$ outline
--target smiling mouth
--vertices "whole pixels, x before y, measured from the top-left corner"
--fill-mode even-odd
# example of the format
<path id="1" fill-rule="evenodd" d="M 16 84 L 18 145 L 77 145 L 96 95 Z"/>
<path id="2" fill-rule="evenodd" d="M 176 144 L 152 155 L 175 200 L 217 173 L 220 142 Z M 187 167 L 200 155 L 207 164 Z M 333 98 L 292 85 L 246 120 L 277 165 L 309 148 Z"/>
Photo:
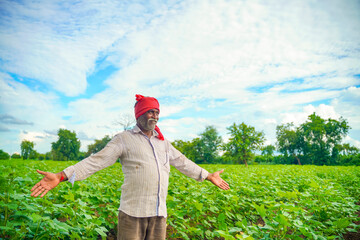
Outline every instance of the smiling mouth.
<path id="1" fill-rule="evenodd" d="M 153 119 L 149 119 L 148 122 L 151 123 L 155 123 L 156 125 L 157 121 L 158 120 Z"/>

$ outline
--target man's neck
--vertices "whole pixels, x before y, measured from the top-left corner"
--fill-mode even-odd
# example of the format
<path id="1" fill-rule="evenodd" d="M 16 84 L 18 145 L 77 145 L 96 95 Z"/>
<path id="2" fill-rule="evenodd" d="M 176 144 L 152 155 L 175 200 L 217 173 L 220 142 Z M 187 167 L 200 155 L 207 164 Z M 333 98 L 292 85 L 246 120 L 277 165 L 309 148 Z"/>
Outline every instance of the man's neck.
<path id="1" fill-rule="evenodd" d="M 141 127 L 140 124 L 137 124 L 137 125 L 144 134 L 149 138 L 151 138 L 152 134 L 153 136 L 153 131 L 151 130 L 146 130 Z"/>

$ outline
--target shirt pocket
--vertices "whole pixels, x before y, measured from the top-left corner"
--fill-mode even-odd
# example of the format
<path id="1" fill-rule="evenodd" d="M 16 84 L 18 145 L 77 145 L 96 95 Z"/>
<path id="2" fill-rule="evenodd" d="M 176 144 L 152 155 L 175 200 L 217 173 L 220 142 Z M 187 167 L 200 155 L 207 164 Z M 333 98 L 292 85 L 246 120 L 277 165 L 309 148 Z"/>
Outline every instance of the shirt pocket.
<path id="1" fill-rule="evenodd" d="M 167 146 L 166 143 L 162 143 L 162 145 L 158 146 L 157 149 L 157 154 L 156 154 L 158 159 L 158 163 L 162 171 L 163 170 L 169 172 L 170 170 L 170 154 Z"/>
<path id="2" fill-rule="evenodd" d="M 168 172 L 170 172 L 169 156 L 169 152 L 165 152 L 165 159 L 163 164 L 162 164 L 163 166 L 162 167 Z"/>

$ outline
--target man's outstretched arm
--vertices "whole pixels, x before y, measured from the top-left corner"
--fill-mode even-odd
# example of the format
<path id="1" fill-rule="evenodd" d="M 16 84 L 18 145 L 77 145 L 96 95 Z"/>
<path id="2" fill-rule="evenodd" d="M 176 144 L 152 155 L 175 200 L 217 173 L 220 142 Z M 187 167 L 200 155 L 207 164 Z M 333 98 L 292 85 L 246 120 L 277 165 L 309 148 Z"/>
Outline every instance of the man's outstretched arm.
<path id="1" fill-rule="evenodd" d="M 214 185 L 219 187 L 220 188 L 224 190 L 228 190 L 230 189 L 229 184 L 220 177 L 220 174 L 224 172 L 224 170 L 221 170 L 213 173 L 209 173 L 209 174 L 206 179 L 207 180 L 211 181 Z"/>
<path id="2" fill-rule="evenodd" d="M 47 192 L 56 187 L 60 182 L 65 181 L 67 180 L 67 176 L 64 172 L 56 173 L 46 172 L 38 170 L 37 171 L 38 173 L 44 175 L 43 179 L 41 180 L 36 184 L 34 186 L 31 190 L 31 196 L 36 197 L 40 195 L 41 194 L 40 198 L 44 196 L 48 193 Z"/>

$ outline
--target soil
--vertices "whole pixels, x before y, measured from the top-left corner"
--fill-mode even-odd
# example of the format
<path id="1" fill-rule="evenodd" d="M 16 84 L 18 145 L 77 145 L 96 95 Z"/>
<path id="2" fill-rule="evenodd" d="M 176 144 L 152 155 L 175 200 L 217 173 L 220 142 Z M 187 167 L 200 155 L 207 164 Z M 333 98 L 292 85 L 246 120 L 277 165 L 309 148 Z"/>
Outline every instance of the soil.
<path id="1" fill-rule="evenodd" d="M 359 240 L 360 238 L 360 229 L 356 232 L 349 232 L 344 235 L 344 239 L 347 240 Z M 360 225 L 360 221 L 357 221 L 353 223 L 357 224 L 355 225 Z M 359 218 L 360 218 L 360 211 L 359 211 L 356 213 Z M 358 205 L 360 205 L 360 202 L 357 202 L 359 203 L 355 203 Z"/>
<path id="2" fill-rule="evenodd" d="M 107 231 L 107 235 L 106 240 L 116 240 L 117 238 L 117 234 L 115 229 L 111 229 L 108 233 Z M 102 238 L 99 234 L 97 240 L 101 240 Z"/>

